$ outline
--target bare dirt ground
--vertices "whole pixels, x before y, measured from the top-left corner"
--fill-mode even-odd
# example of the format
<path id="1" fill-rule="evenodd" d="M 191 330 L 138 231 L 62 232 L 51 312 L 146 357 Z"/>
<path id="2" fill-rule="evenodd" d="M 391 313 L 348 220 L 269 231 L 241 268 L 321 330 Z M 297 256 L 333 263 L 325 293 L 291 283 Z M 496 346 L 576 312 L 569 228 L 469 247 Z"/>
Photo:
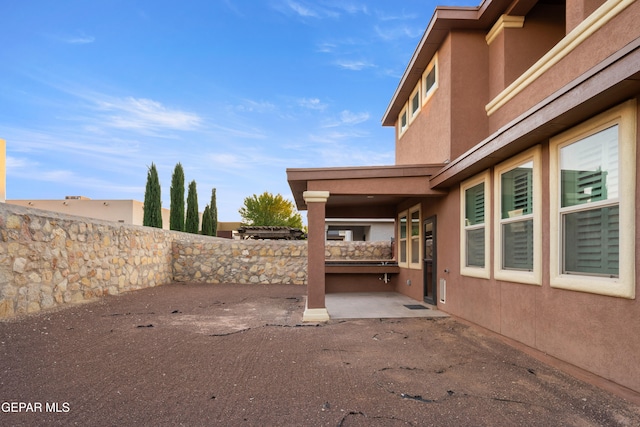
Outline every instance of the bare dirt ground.
<path id="1" fill-rule="evenodd" d="M 175 285 L 138 291 L 56 311 L 0 323 L 0 425 L 163 426 L 429 426 L 579 426 L 640 425 L 640 407 L 562 373 L 498 341 L 452 319 L 376 319 L 336 321 L 318 325 L 301 324 L 306 288 L 298 286 L 210 285 Z"/>

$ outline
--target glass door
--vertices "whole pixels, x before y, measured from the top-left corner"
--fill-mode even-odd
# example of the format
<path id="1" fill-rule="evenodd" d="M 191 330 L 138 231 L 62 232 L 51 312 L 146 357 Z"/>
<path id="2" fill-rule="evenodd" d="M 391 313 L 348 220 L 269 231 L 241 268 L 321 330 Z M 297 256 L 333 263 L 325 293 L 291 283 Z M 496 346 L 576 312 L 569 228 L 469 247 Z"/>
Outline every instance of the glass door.
<path id="1" fill-rule="evenodd" d="M 424 301 L 435 306 L 437 302 L 436 292 L 437 288 L 436 283 L 437 283 L 436 250 L 436 216 L 428 217 L 424 222 L 424 237 L 423 241 L 424 247 L 424 264 L 423 268 L 424 276 Z"/>

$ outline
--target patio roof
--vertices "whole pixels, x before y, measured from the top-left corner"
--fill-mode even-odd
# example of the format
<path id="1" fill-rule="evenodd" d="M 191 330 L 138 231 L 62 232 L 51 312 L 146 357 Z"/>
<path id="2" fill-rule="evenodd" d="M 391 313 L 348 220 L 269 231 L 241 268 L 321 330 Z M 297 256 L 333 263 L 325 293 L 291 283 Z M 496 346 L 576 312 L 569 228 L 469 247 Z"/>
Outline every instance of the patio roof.
<path id="1" fill-rule="evenodd" d="M 287 169 L 287 178 L 298 210 L 307 210 L 303 195 L 304 191 L 329 191 L 330 195 L 326 207 L 326 218 L 340 217 L 347 218 L 361 217 L 374 218 L 395 217 L 397 204 L 408 198 L 418 197 L 441 196 L 447 194 L 447 190 L 432 189 L 429 182 L 431 176 L 435 174 L 443 168 L 443 164 L 433 165 L 406 165 L 354 167 Z"/>

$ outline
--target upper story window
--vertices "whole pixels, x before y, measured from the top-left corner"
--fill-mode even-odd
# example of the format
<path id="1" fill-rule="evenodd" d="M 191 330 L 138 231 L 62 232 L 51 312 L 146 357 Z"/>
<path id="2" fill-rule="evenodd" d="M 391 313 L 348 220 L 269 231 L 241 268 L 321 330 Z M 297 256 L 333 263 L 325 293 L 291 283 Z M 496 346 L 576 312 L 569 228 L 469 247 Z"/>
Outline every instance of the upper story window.
<path id="1" fill-rule="evenodd" d="M 408 112 L 408 107 L 406 104 L 405 106 L 401 112 L 399 118 L 399 133 L 398 131 L 399 136 L 400 136 L 405 132 L 408 127 L 409 123 Z"/>
<path id="2" fill-rule="evenodd" d="M 551 286 L 561 288 L 631 298 L 635 296 L 635 184 L 636 180 L 635 159 L 636 141 L 635 102 L 628 102 L 551 140 L 550 188 L 551 192 Z"/>
<path id="3" fill-rule="evenodd" d="M 417 116 L 420 111 L 421 107 L 420 88 L 420 83 L 418 83 L 416 87 L 412 93 L 410 100 L 410 113 L 411 122 Z"/>
<path id="4" fill-rule="evenodd" d="M 436 90 L 438 86 L 437 59 L 437 55 L 434 56 L 424 72 L 421 78 L 416 85 L 404 107 L 399 114 L 397 123 L 398 129 L 398 138 L 402 136 L 409 126 L 418 115 L 421 109 Z"/>
<path id="5" fill-rule="evenodd" d="M 421 83 L 422 81 L 422 104 L 425 104 L 438 87 L 437 66 L 437 55 L 435 55 L 425 70 L 422 76 Z"/>

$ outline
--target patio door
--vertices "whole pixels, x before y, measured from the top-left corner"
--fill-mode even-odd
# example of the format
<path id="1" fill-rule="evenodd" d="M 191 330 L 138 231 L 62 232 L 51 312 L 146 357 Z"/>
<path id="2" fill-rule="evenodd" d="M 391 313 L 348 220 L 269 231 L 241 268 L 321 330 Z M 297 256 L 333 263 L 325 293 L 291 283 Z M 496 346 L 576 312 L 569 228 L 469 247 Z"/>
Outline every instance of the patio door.
<path id="1" fill-rule="evenodd" d="M 423 268 L 424 280 L 423 278 L 424 288 L 424 302 L 435 305 L 437 304 L 436 289 L 437 291 L 437 270 L 436 263 L 437 257 L 436 251 L 437 247 L 436 242 L 436 217 L 434 216 L 425 219 L 423 225 L 424 234 L 423 245 L 424 263 Z"/>

